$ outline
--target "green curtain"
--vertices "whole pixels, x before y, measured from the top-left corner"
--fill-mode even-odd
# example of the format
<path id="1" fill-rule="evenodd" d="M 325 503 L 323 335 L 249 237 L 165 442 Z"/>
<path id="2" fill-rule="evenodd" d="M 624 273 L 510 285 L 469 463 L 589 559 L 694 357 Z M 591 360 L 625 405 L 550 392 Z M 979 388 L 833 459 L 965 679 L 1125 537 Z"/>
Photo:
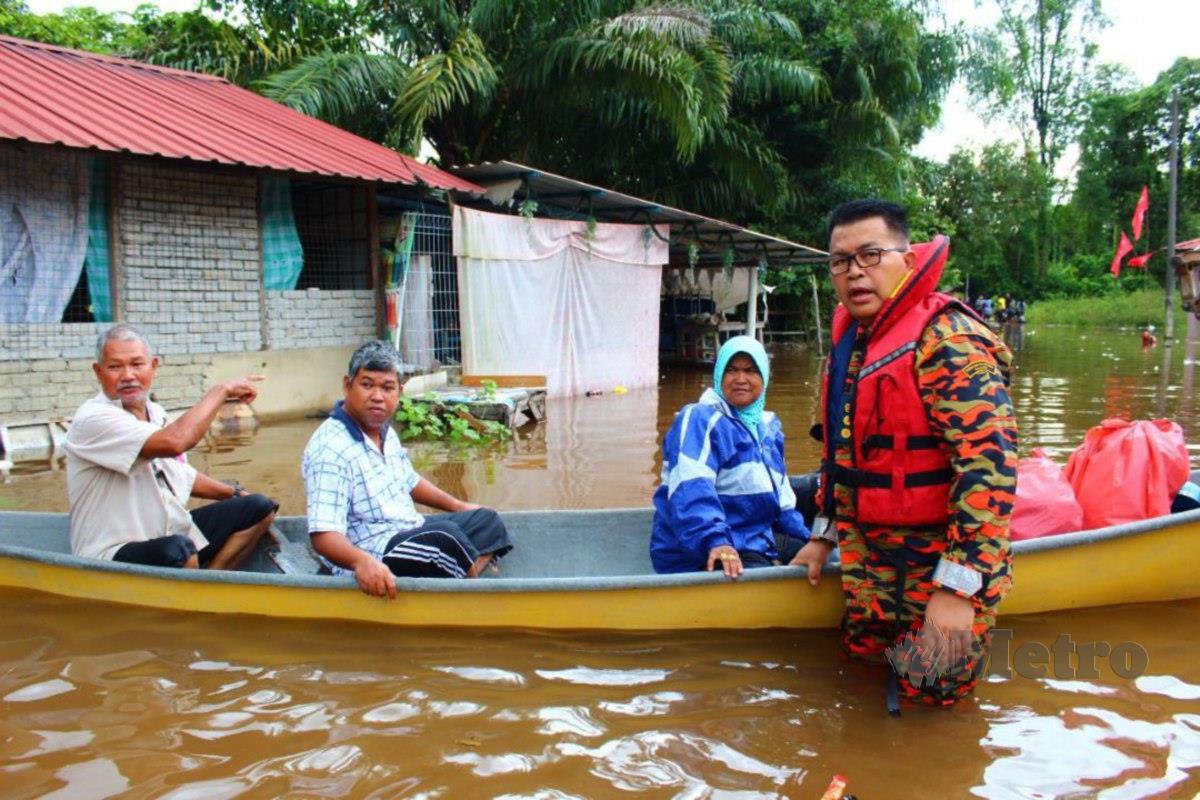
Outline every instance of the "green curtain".
<path id="1" fill-rule="evenodd" d="M 261 180 L 261 207 L 263 274 L 265 290 L 290 290 L 296 287 L 304 262 L 303 249 L 296 226 L 293 211 L 290 179 L 264 176 Z"/>
<path id="2" fill-rule="evenodd" d="M 93 319 L 97 322 L 112 322 L 110 271 L 109 215 L 107 184 L 107 158 L 93 155 L 89 158 L 90 190 L 88 221 L 88 240 L 84 265 L 88 282 L 89 297 Z"/>

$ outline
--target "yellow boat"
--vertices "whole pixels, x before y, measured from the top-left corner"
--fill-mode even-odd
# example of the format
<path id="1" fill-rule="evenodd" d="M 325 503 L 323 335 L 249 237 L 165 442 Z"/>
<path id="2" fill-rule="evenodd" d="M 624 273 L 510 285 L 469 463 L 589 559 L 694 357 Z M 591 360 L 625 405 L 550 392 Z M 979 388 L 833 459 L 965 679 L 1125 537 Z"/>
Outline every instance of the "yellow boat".
<path id="1" fill-rule="evenodd" d="M 360 594 L 352 578 L 320 575 L 309 550 L 304 518 L 280 518 L 273 536 L 239 571 L 173 570 L 80 558 L 70 555 L 66 514 L 0 511 L 0 585 L 85 599 L 183 611 L 370 622 L 399 626 L 638 630 L 725 628 L 831 628 L 839 624 L 843 603 L 835 564 L 830 564 L 818 588 L 811 587 L 802 568 L 774 567 L 752 570 L 735 583 L 716 573 L 657 575 L 651 569 L 647 548 L 652 510 L 514 511 L 503 515 L 516 547 L 501 563 L 502 574 L 474 580 L 398 579 L 399 599 L 389 602 Z M 1200 509 L 1130 524 L 1015 543 L 1015 587 L 1000 609 L 1004 615 L 1200 597 L 1200 572 L 1190 564 L 1200 545 Z"/>

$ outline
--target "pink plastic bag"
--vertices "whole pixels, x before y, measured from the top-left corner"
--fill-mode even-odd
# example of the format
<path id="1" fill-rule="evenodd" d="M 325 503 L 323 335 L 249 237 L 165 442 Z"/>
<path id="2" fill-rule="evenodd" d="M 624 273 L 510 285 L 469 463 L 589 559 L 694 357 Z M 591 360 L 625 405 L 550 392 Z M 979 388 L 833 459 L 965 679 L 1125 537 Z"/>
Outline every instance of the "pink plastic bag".
<path id="1" fill-rule="evenodd" d="M 1106 420 L 1088 431 L 1084 442 L 1070 457 L 1065 473 L 1083 510 L 1085 530 L 1121 524 L 1168 514 L 1173 497 L 1189 476 L 1189 460 L 1183 433 L 1178 425 L 1166 419 L 1132 422 L 1116 418 Z"/>
<path id="2" fill-rule="evenodd" d="M 1062 469 L 1039 448 L 1032 451 L 1029 457 L 1019 461 L 1016 495 L 1010 525 L 1010 538 L 1015 541 L 1080 530 L 1083 526 L 1083 512 Z"/>

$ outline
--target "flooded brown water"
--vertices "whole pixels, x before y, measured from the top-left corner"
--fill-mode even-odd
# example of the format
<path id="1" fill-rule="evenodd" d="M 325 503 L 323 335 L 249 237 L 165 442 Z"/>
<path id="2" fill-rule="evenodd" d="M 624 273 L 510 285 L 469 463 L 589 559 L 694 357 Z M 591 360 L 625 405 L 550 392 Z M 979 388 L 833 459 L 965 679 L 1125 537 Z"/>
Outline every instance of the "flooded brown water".
<path id="1" fill-rule="evenodd" d="M 949 711 L 907 710 L 902 720 L 884 714 L 880 671 L 841 660 L 835 632 L 673 633 L 605 635 L 387 630 L 368 626 L 230 619 L 81 604 L 44 595 L 0 591 L 0 797 L 529 797 L 818 798 L 833 773 L 846 774 L 858 798 L 1193 798 L 1200 792 L 1200 657 L 1195 640 L 1200 600 L 1001 620 L 1021 642 L 1135 642 L 1150 656 L 1145 675 L 1121 678 L 1102 660 L 1097 679 L 1017 676 L 984 682 L 970 700 Z M 658 445 L 677 407 L 696 398 L 709 379 L 705 371 L 672 369 L 656 390 L 550 402 L 548 422 L 491 451 L 464 452 L 442 445 L 414 445 L 413 456 L 426 475 L 448 490 L 500 509 L 645 506 L 658 479 Z M 1063 461 L 1089 426 L 1108 415 L 1173 418 L 1183 426 L 1195 455 L 1200 442 L 1193 383 L 1184 345 L 1142 352 L 1135 331 L 1025 330 L 1013 385 L 1025 450 L 1042 445 Z M 219 478 L 235 478 L 282 501 L 284 513 L 304 513 L 298 459 L 315 419 L 264 426 L 245 442 L 214 442 L 194 453 L 192 463 Z M 784 421 L 792 470 L 811 470 L 818 450 L 805 436 L 815 408 L 816 357 L 778 350 L 767 403 Z M 65 511 L 62 472 L 19 475 L 0 489 L 2 507 Z"/>

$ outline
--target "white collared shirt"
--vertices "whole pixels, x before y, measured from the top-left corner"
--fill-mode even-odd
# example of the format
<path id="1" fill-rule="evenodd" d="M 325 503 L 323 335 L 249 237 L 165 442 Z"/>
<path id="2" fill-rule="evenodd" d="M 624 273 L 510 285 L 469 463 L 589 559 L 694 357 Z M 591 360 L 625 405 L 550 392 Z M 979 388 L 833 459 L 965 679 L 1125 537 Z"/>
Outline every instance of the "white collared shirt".
<path id="1" fill-rule="evenodd" d="M 125 544 L 176 534 L 188 536 L 199 550 L 209 544 L 186 510 L 197 472 L 182 457 L 143 459 L 139 454 L 147 439 L 168 423 L 164 409 L 149 399 L 146 404 L 147 421 L 142 421 L 126 410 L 119 399 L 109 399 L 102 392 L 83 403 L 74 415 L 65 443 L 72 552 L 81 556 L 109 559 Z"/>

